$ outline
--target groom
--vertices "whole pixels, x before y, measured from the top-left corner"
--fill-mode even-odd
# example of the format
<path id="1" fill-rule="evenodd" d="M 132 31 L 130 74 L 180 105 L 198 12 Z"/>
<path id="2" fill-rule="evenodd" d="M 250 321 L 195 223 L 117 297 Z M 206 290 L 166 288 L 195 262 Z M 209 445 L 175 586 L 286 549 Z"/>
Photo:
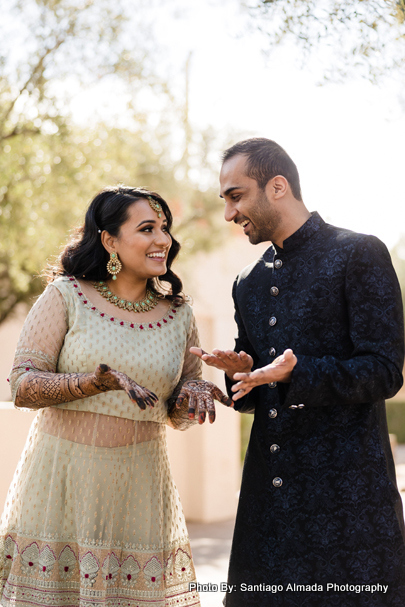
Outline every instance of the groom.
<path id="1" fill-rule="evenodd" d="M 376 238 L 327 225 L 317 213 L 310 213 L 303 203 L 298 172 L 294 162 L 277 143 L 259 137 L 238 143 L 225 152 L 220 178 L 221 195 L 225 203 L 225 220 L 239 224 L 252 244 L 268 241 L 272 243 L 262 257 L 241 272 L 234 283 L 233 295 L 238 333 L 234 351 L 215 350 L 209 355 L 196 348 L 191 350 L 208 364 L 224 370 L 229 393 L 234 398 L 236 410 L 255 414 L 245 465 L 230 561 L 226 607 L 338 607 L 403 607 L 405 603 L 405 537 L 401 499 L 396 486 L 394 465 L 388 437 L 384 400 L 393 396 L 401 388 L 404 357 L 404 332 L 401 294 L 386 246 Z"/>

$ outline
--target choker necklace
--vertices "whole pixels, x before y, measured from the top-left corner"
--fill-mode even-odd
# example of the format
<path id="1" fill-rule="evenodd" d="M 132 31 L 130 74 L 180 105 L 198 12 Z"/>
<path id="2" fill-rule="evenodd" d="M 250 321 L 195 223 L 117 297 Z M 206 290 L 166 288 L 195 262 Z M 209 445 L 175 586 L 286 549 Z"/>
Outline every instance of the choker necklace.
<path id="1" fill-rule="evenodd" d="M 93 282 L 93 285 L 100 294 L 111 303 L 122 309 L 137 312 L 146 312 L 155 308 L 159 301 L 159 298 L 156 292 L 150 289 L 147 289 L 145 297 L 143 299 L 134 302 L 123 299 L 114 294 L 105 283 L 104 281 Z"/>

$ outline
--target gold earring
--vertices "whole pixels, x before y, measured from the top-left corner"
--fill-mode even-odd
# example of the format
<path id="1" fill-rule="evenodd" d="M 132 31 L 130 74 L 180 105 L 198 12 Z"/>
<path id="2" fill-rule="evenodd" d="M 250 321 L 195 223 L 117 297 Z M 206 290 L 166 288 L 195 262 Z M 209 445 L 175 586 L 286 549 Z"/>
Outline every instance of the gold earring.
<path id="1" fill-rule="evenodd" d="M 122 265 L 118 257 L 118 253 L 112 252 L 110 254 L 110 259 L 108 263 L 107 264 L 107 271 L 112 275 L 112 279 L 116 281 L 116 276 L 120 271 L 122 269 Z"/>

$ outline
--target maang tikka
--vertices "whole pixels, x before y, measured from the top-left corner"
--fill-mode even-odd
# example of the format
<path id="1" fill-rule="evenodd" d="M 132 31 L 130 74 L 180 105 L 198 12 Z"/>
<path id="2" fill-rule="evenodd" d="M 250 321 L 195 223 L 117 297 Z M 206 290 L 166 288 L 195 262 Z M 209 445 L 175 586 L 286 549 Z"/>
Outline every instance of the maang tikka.
<path id="1" fill-rule="evenodd" d="M 158 216 L 158 218 L 161 218 L 162 207 L 161 206 L 152 196 L 148 196 L 147 198 L 150 206 L 152 210 L 156 212 Z"/>
<path id="2" fill-rule="evenodd" d="M 116 252 L 111 252 L 110 255 L 110 259 L 108 263 L 107 264 L 107 270 L 112 276 L 112 280 L 116 280 L 116 275 L 121 271 L 122 267 L 122 265 L 120 261 Z"/>

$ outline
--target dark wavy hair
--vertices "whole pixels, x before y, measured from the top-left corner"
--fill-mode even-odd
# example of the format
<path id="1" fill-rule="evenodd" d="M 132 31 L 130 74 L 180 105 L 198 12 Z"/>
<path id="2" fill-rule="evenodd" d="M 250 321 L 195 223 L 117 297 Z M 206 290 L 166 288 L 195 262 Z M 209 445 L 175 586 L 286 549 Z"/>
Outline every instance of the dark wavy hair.
<path id="1" fill-rule="evenodd" d="M 185 301 L 185 297 L 182 291 L 182 281 L 171 269 L 171 265 L 179 253 L 180 245 L 170 232 L 173 221 L 173 217 L 166 201 L 158 193 L 141 188 L 137 188 L 121 185 L 106 188 L 96 195 L 90 204 L 86 212 L 84 225 L 78 229 L 72 241 L 68 243 L 60 255 L 56 265 L 47 271 L 48 281 L 52 281 L 59 276 L 64 276 L 68 275 L 92 281 L 106 280 L 110 276 L 106 268 L 110 256 L 102 244 L 99 231 L 105 230 L 113 236 L 118 236 L 122 225 L 128 219 L 130 206 L 137 201 L 151 197 L 160 204 L 167 221 L 167 229 L 172 241 L 167 260 L 167 272 L 158 278 L 148 279 L 147 285 L 165 298 L 170 300 L 179 305 Z M 167 286 L 161 283 L 169 283 Z"/>

